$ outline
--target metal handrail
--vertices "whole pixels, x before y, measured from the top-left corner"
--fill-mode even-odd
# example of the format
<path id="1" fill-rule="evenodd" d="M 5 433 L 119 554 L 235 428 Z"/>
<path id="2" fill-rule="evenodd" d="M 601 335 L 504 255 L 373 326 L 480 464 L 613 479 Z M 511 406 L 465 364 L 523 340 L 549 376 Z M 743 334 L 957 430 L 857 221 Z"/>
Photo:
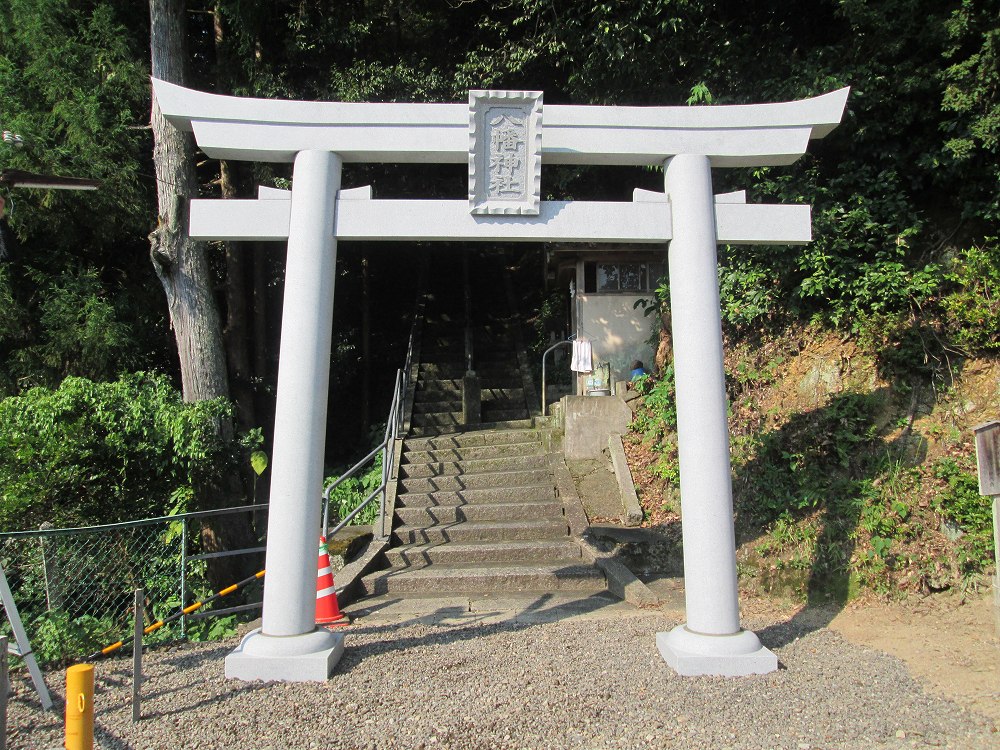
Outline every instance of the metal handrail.
<path id="1" fill-rule="evenodd" d="M 541 405 L 541 416 L 547 416 L 547 394 L 546 371 L 546 358 L 548 354 L 560 346 L 565 345 L 573 345 L 572 339 L 562 341 L 558 342 L 547 349 L 543 352 L 542 359 L 542 372 Z"/>
<path id="2" fill-rule="evenodd" d="M 463 286 L 465 323 L 464 340 L 466 367 L 467 372 L 474 372 L 474 338 L 472 314 L 472 296 L 469 275 L 469 258 L 468 253 L 463 255 Z"/>
<path id="3" fill-rule="evenodd" d="M 342 529 L 376 497 L 381 497 L 377 538 L 384 538 L 387 499 L 389 482 L 394 478 L 395 443 L 402 438 L 407 418 L 406 405 L 409 391 L 414 381 L 413 369 L 423 322 L 424 294 L 420 293 L 417 297 L 416 307 L 411 325 L 404 367 L 397 371 L 395 386 L 382 442 L 337 479 L 324 488 L 322 504 L 322 527 L 325 535 L 331 538 Z M 355 474 L 382 450 L 383 453 L 381 484 L 329 532 L 329 503 L 332 492 L 344 481 Z"/>
<path id="4" fill-rule="evenodd" d="M 393 467 L 394 452 L 390 449 L 398 437 L 401 426 L 401 416 L 403 400 L 405 396 L 408 374 L 398 369 L 395 384 L 394 392 L 387 420 L 383 441 L 342 475 L 324 488 L 323 499 L 322 527 L 326 536 L 332 537 L 342 529 L 376 497 L 381 496 L 379 520 L 379 529 L 384 530 L 386 491 Z M 383 452 L 381 480 L 380 485 L 373 491 L 329 532 L 329 506 L 332 492 L 346 480 L 354 475 L 380 452 Z"/>

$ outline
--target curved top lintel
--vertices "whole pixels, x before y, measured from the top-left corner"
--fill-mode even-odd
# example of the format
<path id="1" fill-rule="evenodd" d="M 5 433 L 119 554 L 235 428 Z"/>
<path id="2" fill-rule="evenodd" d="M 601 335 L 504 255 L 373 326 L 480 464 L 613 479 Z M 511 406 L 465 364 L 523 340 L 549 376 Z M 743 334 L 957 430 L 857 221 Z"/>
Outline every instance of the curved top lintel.
<path id="1" fill-rule="evenodd" d="M 194 132 L 208 155 L 238 154 L 240 158 L 285 161 L 291 151 L 315 148 L 338 150 L 341 143 L 347 160 L 399 161 L 401 151 L 416 143 L 415 152 L 428 152 L 412 160 L 463 161 L 468 148 L 468 104 L 313 102 L 236 97 L 207 93 L 153 79 L 154 94 L 163 114 L 175 127 Z M 566 153 L 578 154 L 573 163 L 591 163 L 584 155 L 593 155 L 593 163 L 650 163 L 692 149 L 723 160 L 716 162 L 730 166 L 773 163 L 765 157 L 778 154 L 784 164 L 803 152 L 806 140 L 824 137 L 840 123 L 850 89 L 846 87 L 817 97 L 797 101 L 765 104 L 652 107 L 622 106 L 544 105 L 542 159 L 567 160 Z M 210 142 L 202 142 L 199 124 L 212 132 Z"/>

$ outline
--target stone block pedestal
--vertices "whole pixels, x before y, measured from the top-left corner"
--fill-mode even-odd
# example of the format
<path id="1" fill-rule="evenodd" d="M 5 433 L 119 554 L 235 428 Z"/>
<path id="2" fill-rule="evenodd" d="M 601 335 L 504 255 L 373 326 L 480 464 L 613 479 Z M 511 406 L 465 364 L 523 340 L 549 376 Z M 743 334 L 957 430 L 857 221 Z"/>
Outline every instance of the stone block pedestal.
<path id="1" fill-rule="evenodd" d="M 681 676 L 715 675 L 720 676 L 743 676 L 755 674 L 765 674 L 778 670 L 777 656 L 763 645 L 752 631 L 741 630 L 731 635 L 708 635 L 692 632 L 683 624 L 668 632 L 656 633 L 656 644 L 664 660 Z"/>
<path id="2" fill-rule="evenodd" d="M 258 629 L 247 634 L 236 649 L 225 658 L 225 676 L 232 679 L 294 682 L 327 680 L 344 651 L 344 635 L 320 628 L 309 633 L 293 636 L 266 636 Z"/>

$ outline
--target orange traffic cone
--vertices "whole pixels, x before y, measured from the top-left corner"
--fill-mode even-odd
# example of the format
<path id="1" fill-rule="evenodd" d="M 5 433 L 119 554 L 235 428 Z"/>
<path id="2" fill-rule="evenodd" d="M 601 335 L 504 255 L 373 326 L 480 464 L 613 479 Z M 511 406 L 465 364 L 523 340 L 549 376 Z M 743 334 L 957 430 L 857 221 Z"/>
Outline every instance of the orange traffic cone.
<path id="1" fill-rule="evenodd" d="M 350 624 L 349 619 L 341 613 L 334 589 L 334 580 L 326 547 L 326 538 L 321 535 L 319 545 L 316 604 L 316 623 L 331 626 L 341 626 Z"/>

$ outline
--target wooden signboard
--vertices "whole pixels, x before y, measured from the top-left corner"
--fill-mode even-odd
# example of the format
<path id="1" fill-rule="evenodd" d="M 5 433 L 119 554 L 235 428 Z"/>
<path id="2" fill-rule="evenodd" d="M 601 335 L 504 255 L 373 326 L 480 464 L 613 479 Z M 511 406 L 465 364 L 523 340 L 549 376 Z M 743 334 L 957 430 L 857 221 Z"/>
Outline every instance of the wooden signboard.
<path id="1" fill-rule="evenodd" d="M 987 496 L 993 496 L 1000 495 L 1000 421 L 992 421 L 980 425 L 974 428 L 976 447 L 980 494 Z"/>

